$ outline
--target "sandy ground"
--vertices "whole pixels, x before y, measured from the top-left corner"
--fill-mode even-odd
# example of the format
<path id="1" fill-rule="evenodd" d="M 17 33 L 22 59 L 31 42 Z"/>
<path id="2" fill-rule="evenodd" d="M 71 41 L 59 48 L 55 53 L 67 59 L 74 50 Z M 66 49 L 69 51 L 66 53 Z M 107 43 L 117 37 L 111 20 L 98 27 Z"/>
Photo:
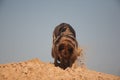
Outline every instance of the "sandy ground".
<path id="1" fill-rule="evenodd" d="M 64 70 L 58 67 L 56 67 L 51 63 L 45 63 L 37 59 L 33 59 L 28 61 L 16 63 L 5 64 L 1 64 L 0 67 L 0 80 L 120 80 L 120 76 L 117 76 L 103 73 L 94 71 L 83 67 L 84 68 L 78 67 L 76 67 L 68 68 Z"/>

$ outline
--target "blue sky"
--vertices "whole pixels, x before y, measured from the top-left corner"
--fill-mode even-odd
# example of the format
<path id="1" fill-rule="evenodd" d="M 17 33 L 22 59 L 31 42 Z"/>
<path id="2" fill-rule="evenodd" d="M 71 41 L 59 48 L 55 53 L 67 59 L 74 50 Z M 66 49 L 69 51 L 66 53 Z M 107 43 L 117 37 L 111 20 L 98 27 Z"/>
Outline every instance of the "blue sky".
<path id="1" fill-rule="evenodd" d="M 38 58 L 43 61 L 46 62 L 53 62 L 53 58 L 51 57 L 52 37 L 52 33 L 55 27 L 59 24 L 63 22 L 69 23 L 75 30 L 77 35 L 77 39 L 79 43 L 80 47 L 82 47 L 84 50 L 86 57 L 86 64 L 89 69 L 95 70 L 101 72 L 117 75 L 120 75 L 120 1 L 118 0 L 64 0 L 12 0 L 0 0 L 0 64 L 23 61 L 34 58 Z"/>

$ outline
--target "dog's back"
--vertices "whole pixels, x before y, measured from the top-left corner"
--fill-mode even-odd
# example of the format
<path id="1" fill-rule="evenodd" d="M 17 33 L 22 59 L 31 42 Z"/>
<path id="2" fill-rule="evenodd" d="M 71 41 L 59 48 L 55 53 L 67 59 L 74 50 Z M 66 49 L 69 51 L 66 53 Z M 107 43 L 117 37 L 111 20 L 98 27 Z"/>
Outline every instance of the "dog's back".
<path id="1" fill-rule="evenodd" d="M 76 38 L 76 34 L 74 30 L 71 25 L 70 25 L 66 23 L 61 23 L 60 25 L 56 26 L 56 27 L 53 32 L 53 43 L 57 37 L 60 36 L 66 35 L 70 34 L 74 36 L 74 38 Z"/>

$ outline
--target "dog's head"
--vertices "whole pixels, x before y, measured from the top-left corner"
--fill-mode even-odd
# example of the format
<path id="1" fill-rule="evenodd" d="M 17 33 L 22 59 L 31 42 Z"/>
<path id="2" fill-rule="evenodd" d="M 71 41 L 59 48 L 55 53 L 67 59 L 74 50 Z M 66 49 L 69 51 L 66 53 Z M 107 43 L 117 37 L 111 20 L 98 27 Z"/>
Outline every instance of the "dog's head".
<path id="1" fill-rule="evenodd" d="M 75 38 L 68 36 L 70 37 L 66 36 L 61 36 L 58 40 L 57 42 L 56 40 L 56 48 L 55 46 L 57 53 L 56 51 L 58 58 L 58 59 L 61 63 L 62 64 L 64 65 L 62 66 L 67 66 L 65 68 L 69 66 L 71 66 L 71 65 L 77 58 L 77 53 L 76 55 L 77 51 L 78 50 L 76 50 L 78 46 L 77 44 L 78 44 Z"/>

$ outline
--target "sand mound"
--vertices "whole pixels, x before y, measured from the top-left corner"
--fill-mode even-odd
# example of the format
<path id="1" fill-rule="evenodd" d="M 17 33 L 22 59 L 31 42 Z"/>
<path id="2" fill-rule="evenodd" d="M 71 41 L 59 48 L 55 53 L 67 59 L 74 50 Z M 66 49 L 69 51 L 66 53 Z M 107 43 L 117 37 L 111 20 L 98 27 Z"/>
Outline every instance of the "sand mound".
<path id="1" fill-rule="evenodd" d="M 116 76 L 108 74 L 103 73 L 90 70 L 86 68 L 77 67 L 75 68 L 68 68 L 64 70 L 63 70 L 60 68 L 59 67 L 55 67 L 54 65 L 50 63 L 46 63 L 42 62 L 37 59 L 33 59 L 25 62 L 16 63 L 6 64 L 1 64 L 0 67 L 0 80 L 120 80 L 120 77 L 118 76 Z"/>

